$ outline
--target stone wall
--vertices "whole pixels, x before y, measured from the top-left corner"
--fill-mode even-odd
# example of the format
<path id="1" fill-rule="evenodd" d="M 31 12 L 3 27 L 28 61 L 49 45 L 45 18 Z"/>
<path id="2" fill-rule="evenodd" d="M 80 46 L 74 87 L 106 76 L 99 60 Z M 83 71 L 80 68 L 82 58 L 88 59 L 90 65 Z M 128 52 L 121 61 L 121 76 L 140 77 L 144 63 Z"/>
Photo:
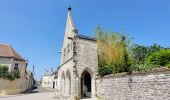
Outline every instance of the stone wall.
<path id="1" fill-rule="evenodd" d="M 29 81 L 25 78 L 22 78 L 11 81 L 10 80 L 6 80 L 1 78 L 0 81 L 0 96 L 2 96 L 14 94 L 18 94 L 22 92 L 24 92 L 30 88 L 30 86 L 28 85 L 30 85 Z"/>
<path id="2" fill-rule="evenodd" d="M 12 81 L 7 80 L 3 79 L 0 79 L 0 90 L 7 89 L 8 89 L 20 88 L 20 82 L 21 84 L 20 80 L 21 79 L 19 79 Z"/>
<path id="3" fill-rule="evenodd" d="M 120 76 L 113 76 L 102 78 L 96 80 L 97 88 L 97 96 L 100 98 L 104 98 L 101 100 L 169 100 L 170 98 L 170 71 L 165 71 L 167 72 L 161 72 L 145 74 L 141 74 Z"/>
<path id="4" fill-rule="evenodd" d="M 0 96 L 2 96 L 7 95 L 20 93 L 20 86 L 21 88 L 20 83 L 21 83 L 20 80 L 21 79 L 19 79 L 12 81 L 7 80 L 3 79 L 0 79 Z"/>

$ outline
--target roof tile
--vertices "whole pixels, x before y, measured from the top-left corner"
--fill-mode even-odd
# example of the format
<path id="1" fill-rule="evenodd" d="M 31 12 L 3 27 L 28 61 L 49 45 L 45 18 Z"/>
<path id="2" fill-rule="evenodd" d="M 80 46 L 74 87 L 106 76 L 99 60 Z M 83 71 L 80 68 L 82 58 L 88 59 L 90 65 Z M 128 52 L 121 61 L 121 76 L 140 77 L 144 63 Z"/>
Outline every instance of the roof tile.
<path id="1" fill-rule="evenodd" d="M 11 47 L 11 46 L 7 44 L 0 44 L 0 57 L 9 57 L 21 60 L 25 60 Z"/>

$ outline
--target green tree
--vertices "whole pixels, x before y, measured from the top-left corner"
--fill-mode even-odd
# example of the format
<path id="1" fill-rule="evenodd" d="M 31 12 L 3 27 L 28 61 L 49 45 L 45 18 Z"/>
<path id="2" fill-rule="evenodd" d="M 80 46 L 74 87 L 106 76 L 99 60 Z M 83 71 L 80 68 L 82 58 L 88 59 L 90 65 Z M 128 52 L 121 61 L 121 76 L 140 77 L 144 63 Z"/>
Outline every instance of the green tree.
<path id="1" fill-rule="evenodd" d="M 134 57 L 135 61 L 138 65 L 143 64 L 144 64 L 145 61 L 148 56 L 148 48 L 144 46 L 141 46 L 137 44 L 133 44 L 135 45 L 132 45 L 133 59 Z"/>
<path id="2" fill-rule="evenodd" d="M 142 46 L 137 44 L 133 44 L 131 48 L 132 48 L 133 56 L 134 59 L 136 64 L 140 65 L 144 65 L 146 60 L 148 57 L 149 56 L 153 53 L 157 51 L 159 51 L 164 49 L 166 48 L 159 46 L 161 45 L 154 44 L 150 46 L 146 47 L 148 46 Z"/>
<path id="3" fill-rule="evenodd" d="M 159 45 L 154 43 L 154 44 L 149 47 L 148 48 L 148 56 L 154 52 L 159 51 L 164 49 L 164 47 L 162 47 Z"/>
<path id="4" fill-rule="evenodd" d="M 147 58 L 146 63 L 149 65 L 151 65 L 155 67 L 160 66 L 165 66 L 170 64 L 170 50 L 166 49 L 168 50 L 161 50 L 153 53 Z"/>
<path id="5" fill-rule="evenodd" d="M 103 32 L 102 30 L 99 26 L 97 29 L 97 38 L 98 52 L 99 70 L 99 74 L 102 70 L 104 71 L 101 73 L 106 72 L 108 75 L 111 71 L 109 70 L 112 70 L 113 73 L 128 72 L 131 65 L 132 64 L 130 58 L 129 54 L 130 54 L 128 49 L 129 47 L 129 39 L 125 36 L 117 32 L 109 32 L 111 31 Z M 102 69 L 104 68 L 106 68 L 106 70 L 104 70 Z"/>

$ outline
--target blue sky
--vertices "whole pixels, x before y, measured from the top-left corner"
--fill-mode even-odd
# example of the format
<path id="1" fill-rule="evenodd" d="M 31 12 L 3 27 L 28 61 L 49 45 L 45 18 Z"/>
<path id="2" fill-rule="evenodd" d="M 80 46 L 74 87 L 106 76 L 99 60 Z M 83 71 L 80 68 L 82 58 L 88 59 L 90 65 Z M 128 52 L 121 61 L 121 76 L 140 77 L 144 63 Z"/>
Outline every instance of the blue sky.
<path id="1" fill-rule="evenodd" d="M 52 68 L 56 69 L 59 64 L 60 60 L 60 54 L 58 52 L 62 44 L 67 14 L 67 10 L 69 3 L 72 7 L 72 11 L 73 19 L 79 31 L 79 33 L 90 36 L 94 36 L 96 27 L 100 25 L 104 30 L 108 29 L 112 31 L 123 31 L 129 34 L 131 38 L 134 38 L 132 42 L 144 45 L 150 45 L 156 43 L 166 47 L 170 46 L 170 0 L 69 0 L 8 0 L 0 0 L 0 43 L 5 43 L 10 44 L 24 57 L 29 60 L 29 70 L 34 63 L 35 67 L 36 77 L 38 80 L 44 73 L 45 69 L 49 70 Z"/>

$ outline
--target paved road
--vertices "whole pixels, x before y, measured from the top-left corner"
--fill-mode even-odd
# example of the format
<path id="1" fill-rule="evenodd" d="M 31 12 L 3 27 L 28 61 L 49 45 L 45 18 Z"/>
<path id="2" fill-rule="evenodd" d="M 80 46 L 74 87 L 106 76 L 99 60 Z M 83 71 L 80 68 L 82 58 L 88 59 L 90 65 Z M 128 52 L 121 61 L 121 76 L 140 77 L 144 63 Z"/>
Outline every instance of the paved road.
<path id="1" fill-rule="evenodd" d="M 35 93 L 38 92 L 39 93 L 50 92 L 54 92 L 56 91 L 52 89 L 42 88 L 41 86 L 37 86 L 39 87 L 31 92 Z"/>
<path id="2" fill-rule="evenodd" d="M 15 95 L 4 97 L 0 97 L 0 100 L 57 100 L 57 99 L 53 97 L 55 97 L 54 93 L 55 95 L 55 91 L 51 89 L 45 89 L 41 87 L 38 87 L 38 88 L 34 90 L 30 93 L 24 94 Z"/>

